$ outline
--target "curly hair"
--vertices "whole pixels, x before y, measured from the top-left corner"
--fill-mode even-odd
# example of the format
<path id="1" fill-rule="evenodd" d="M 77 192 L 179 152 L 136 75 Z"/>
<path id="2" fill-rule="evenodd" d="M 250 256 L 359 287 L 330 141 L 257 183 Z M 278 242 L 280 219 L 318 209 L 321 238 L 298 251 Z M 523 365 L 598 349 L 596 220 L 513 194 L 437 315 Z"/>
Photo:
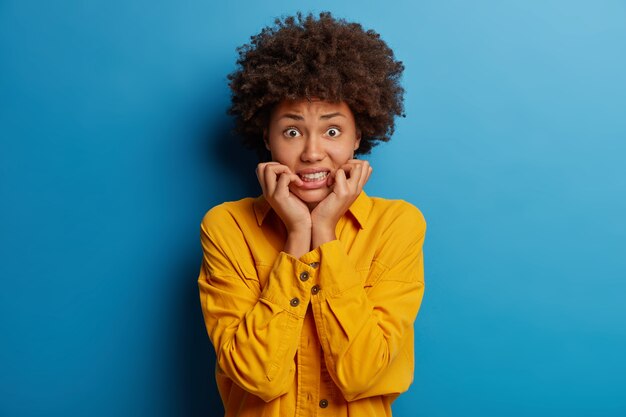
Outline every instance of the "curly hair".
<path id="1" fill-rule="evenodd" d="M 245 145 L 256 150 L 261 158 L 268 158 L 262 137 L 272 109 L 282 99 L 305 99 L 318 98 L 325 101 L 338 102 L 345 101 L 353 112 L 356 125 L 361 133 L 361 142 L 356 154 L 368 154 L 376 143 L 389 141 L 395 127 L 395 116 L 404 116 L 403 100 L 404 90 L 399 82 L 404 69 L 403 62 L 395 60 L 393 52 L 374 30 L 365 31 L 360 24 L 334 18 L 330 12 L 321 12 L 318 20 L 310 13 L 304 17 L 301 13 L 281 19 L 277 18 L 272 26 L 265 27 L 259 34 L 251 37 L 251 42 L 238 48 L 237 70 L 228 75 L 229 85 L 232 93 L 229 114 L 235 117 L 235 132 L 241 136 Z"/>

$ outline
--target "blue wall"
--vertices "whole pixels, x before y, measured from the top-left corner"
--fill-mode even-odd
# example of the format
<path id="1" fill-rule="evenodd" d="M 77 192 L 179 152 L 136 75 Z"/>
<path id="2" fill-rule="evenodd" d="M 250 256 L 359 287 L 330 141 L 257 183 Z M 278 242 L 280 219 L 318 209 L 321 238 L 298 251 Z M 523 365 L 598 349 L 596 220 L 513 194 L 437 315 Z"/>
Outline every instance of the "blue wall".
<path id="1" fill-rule="evenodd" d="M 195 1 L 47 1 L 3 0 L 0 7 L 0 416 L 217 416 L 221 408 L 213 380 L 213 353 L 203 326 L 196 285 L 200 262 L 199 223 L 206 209 L 220 202 L 258 193 L 253 172 L 255 158 L 229 139 L 227 73 L 234 69 L 235 49 L 278 15 L 296 11 L 292 1 L 214 3 Z M 377 30 L 405 63 L 406 119 L 400 120 L 393 141 L 376 149 L 370 160 L 376 171 L 367 187 L 368 194 L 405 199 L 420 207 L 430 223 L 425 247 L 427 292 L 416 326 L 416 369 L 414 386 L 395 403 L 395 416 L 626 416 L 626 4 L 622 1 L 395 1 L 393 9 L 379 2 L 343 1 L 299 2 L 301 10 L 328 10 Z"/>

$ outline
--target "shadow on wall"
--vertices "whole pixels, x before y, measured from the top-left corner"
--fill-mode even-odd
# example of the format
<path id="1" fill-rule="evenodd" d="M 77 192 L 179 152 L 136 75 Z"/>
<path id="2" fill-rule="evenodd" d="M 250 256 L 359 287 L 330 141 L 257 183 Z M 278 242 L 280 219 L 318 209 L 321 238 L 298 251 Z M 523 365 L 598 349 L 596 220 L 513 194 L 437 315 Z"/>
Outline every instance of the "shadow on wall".
<path id="1" fill-rule="evenodd" d="M 206 142 L 210 147 L 207 151 L 207 163 L 218 176 L 213 175 L 212 181 L 219 181 L 217 188 L 222 192 L 223 197 L 216 196 L 217 204 L 234 198 L 238 199 L 244 196 L 259 196 L 261 191 L 255 172 L 259 159 L 254 151 L 244 147 L 240 137 L 235 136 L 232 132 L 232 121 L 225 116 L 212 125 L 221 127 L 217 129 L 213 128 L 208 129 L 209 134 L 205 134 Z"/>
<path id="2" fill-rule="evenodd" d="M 179 315 L 174 332 L 179 339 L 173 361 L 175 367 L 172 371 L 180 383 L 177 416 L 222 416 L 224 412 L 215 379 L 215 353 L 205 328 L 199 297 L 197 282 L 201 261 L 201 252 L 199 236 L 199 219 L 193 219 L 198 231 L 189 236 L 185 236 L 183 247 L 191 247 L 195 250 L 176 251 L 179 255 L 179 262 L 172 274 L 175 278 L 177 299 L 180 304 L 174 307 Z M 200 190 L 198 196 L 194 196 L 190 199 L 200 205 L 206 204 L 208 198 L 213 200 L 201 210 L 208 210 L 210 206 L 229 200 L 259 195 L 260 191 L 255 172 L 258 159 L 255 153 L 244 148 L 240 140 L 231 133 L 232 127 L 229 117 L 224 115 L 201 126 L 192 147 L 196 154 L 191 158 L 198 160 L 202 170 L 202 178 L 194 181 L 209 185 Z M 204 193 L 211 193 L 208 197 Z"/>
<path id="3" fill-rule="evenodd" d="M 199 267 L 198 259 L 190 258 L 185 263 L 186 267 L 180 269 L 181 276 L 193 278 L 185 282 L 185 289 L 179 300 L 181 304 L 177 310 L 182 313 L 178 321 L 180 342 L 178 352 L 177 366 L 173 371 L 182 385 L 180 389 L 179 404 L 180 409 L 175 411 L 178 416 L 222 416 L 224 412 L 214 376 L 215 362 L 215 353 L 206 332 L 201 309 L 197 285 L 186 285 L 190 283 L 195 284 L 198 275 Z"/>

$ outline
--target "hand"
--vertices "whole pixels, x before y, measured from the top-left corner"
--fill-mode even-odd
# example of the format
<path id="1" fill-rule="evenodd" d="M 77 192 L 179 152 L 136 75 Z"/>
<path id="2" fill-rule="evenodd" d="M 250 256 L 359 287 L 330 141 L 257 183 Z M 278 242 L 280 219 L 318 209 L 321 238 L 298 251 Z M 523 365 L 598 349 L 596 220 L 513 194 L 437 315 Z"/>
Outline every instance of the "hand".
<path id="1" fill-rule="evenodd" d="M 313 248 L 317 247 L 323 243 L 336 239 L 335 234 L 335 229 L 338 221 L 342 217 L 359 195 L 372 172 L 372 169 L 368 161 L 352 159 L 335 171 L 334 175 L 329 181 L 330 186 L 334 184 L 332 192 L 323 200 L 319 203 L 311 213 L 312 229 L 312 238 Z"/>
<path id="2" fill-rule="evenodd" d="M 309 209 L 303 201 L 290 192 L 289 185 L 294 182 L 297 185 L 302 185 L 303 181 L 286 166 L 275 162 L 268 162 L 258 164 L 256 171 L 259 182 L 263 191 L 264 196 L 270 205 L 282 220 L 288 232 L 310 230 L 311 226 L 311 219 Z"/>

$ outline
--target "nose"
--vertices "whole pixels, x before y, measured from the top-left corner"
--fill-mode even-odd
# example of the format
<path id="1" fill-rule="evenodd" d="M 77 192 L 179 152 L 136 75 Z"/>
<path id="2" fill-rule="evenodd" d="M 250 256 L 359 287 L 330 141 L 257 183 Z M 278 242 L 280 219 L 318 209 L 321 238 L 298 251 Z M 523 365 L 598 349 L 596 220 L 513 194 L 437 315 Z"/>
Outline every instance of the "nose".
<path id="1" fill-rule="evenodd" d="M 304 147 L 300 157 L 301 161 L 306 162 L 316 162 L 324 159 L 325 155 L 324 146 L 323 148 L 322 138 L 315 136 L 310 136 L 305 139 Z"/>

